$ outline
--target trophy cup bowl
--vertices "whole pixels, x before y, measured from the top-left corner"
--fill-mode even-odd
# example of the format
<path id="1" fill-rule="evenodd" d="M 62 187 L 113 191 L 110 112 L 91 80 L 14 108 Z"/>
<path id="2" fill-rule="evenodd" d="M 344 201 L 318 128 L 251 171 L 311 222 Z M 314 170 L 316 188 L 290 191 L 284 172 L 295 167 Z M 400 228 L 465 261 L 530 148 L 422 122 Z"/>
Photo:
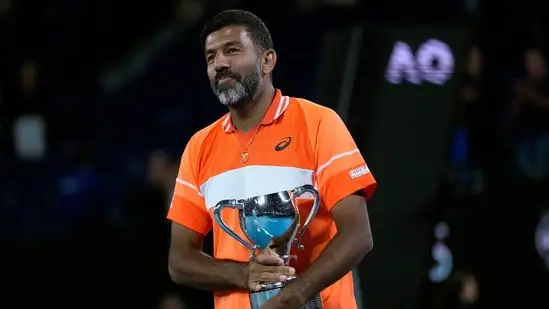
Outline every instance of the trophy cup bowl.
<path id="1" fill-rule="evenodd" d="M 299 249 L 303 249 L 301 238 L 304 232 L 316 214 L 320 205 L 320 199 L 318 191 L 311 185 L 304 185 L 290 190 L 267 194 L 239 200 L 222 200 L 214 208 L 214 217 L 221 229 L 250 250 L 250 261 L 254 258 L 257 252 L 269 248 L 273 249 L 283 260 L 285 265 L 289 265 L 291 247 L 294 243 Z M 260 309 L 262 305 L 275 295 L 295 277 L 283 282 L 266 282 L 261 284 L 259 291 L 252 291 L 250 295 L 251 309 Z M 241 229 L 249 241 L 246 241 L 225 224 L 222 218 L 222 210 L 227 207 L 238 210 Z M 314 200 L 313 205 L 301 229 L 300 228 L 300 213 L 296 199 L 307 193 L 313 194 Z M 322 308 L 318 305 L 312 306 L 306 306 L 306 308 Z"/>

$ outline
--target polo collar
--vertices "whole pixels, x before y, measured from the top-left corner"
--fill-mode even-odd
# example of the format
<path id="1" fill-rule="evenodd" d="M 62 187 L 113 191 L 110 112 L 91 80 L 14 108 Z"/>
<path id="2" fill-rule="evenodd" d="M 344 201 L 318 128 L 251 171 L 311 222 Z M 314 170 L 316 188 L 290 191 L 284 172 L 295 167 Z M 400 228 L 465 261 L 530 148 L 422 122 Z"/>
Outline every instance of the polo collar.
<path id="1" fill-rule="evenodd" d="M 290 98 L 287 96 L 282 96 L 280 89 L 276 89 L 274 98 L 267 111 L 263 119 L 260 124 L 263 125 L 268 125 L 272 123 L 278 119 L 286 110 L 290 102 Z M 228 113 L 221 124 L 225 132 L 230 133 L 234 131 L 234 126 L 231 119 L 230 113 Z"/>

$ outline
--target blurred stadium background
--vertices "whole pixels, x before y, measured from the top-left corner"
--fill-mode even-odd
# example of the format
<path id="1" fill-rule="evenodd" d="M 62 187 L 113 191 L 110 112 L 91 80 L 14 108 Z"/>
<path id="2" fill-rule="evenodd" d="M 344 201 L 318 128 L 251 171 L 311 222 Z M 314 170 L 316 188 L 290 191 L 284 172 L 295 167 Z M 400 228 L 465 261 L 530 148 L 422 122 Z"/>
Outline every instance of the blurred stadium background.
<path id="1" fill-rule="evenodd" d="M 148 2 L 121 0 L 54 0 L 48 1 L 0 0 L 0 252 L 1 308 L 86 308 L 153 309 L 211 308 L 211 294 L 173 286 L 167 275 L 168 222 L 164 219 L 180 154 L 191 134 L 226 112 L 209 90 L 198 35 L 204 20 L 225 8 L 249 9 L 260 16 L 271 30 L 279 57 L 274 84 L 291 96 L 301 96 L 334 108 L 345 120 L 380 183 L 370 208 L 376 246 L 357 269 L 360 284 L 357 291 L 364 309 L 453 308 L 485 308 L 505 305 L 528 309 L 549 308 L 549 81 L 546 71 L 549 6 L 544 0 L 507 1 L 457 0 L 442 1 L 274 0 L 164 0 Z"/>

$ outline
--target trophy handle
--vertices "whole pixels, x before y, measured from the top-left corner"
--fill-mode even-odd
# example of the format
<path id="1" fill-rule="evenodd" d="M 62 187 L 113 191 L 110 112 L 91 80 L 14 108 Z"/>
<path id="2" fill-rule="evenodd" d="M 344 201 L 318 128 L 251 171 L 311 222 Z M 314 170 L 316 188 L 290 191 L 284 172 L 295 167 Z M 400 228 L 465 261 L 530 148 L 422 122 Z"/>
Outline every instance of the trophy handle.
<path id="1" fill-rule="evenodd" d="M 220 228 L 232 237 L 243 245 L 250 250 L 251 257 L 253 257 L 255 253 L 255 248 L 247 242 L 226 225 L 222 218 L 222 210 L 227 207 L 243 211 L 243 204 L 234 199 L 232 200 L 223 200 L 219 202 L 214 206 L 214 210 L 213 212 L 215 220 L 219 224 Z"/>
<path id="2" fill-rule="evenodd" d="M 292 192 L 294 197 L 298 197 L 306 193 L 311 193 L 314 197 L 314 202 L 310 212 L 301 230 L 298 234 L 295 240 L 296 245 L 299 249 L 303 249 L 305 247 L 301 243 L 301 238 L 304 232 L 307 228 L 316 214 L 319 208 L 320 204 L 320 197 L 318 191 L 311 185 L 305 185 L 300 187 L 293 189 Z"/>

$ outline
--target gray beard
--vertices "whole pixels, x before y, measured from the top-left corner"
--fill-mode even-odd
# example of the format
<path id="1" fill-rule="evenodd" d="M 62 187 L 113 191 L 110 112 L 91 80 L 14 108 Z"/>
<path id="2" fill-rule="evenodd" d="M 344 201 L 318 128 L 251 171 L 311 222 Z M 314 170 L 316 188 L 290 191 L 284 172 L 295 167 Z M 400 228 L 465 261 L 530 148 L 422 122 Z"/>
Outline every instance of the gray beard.
<path id="1" fill-rule="evenodd" d="M 248 103 L 254 100 L 260 87 L 261 80 L 260 71 L 260 62 L 257 62 L 254 70 L 251 75 L 245 76 L 237 80 L 234 87 L 227 85 L 218 86 L 213 88 L 215 94 L 223 105 L 228 106 L 234 106 Z"/>
<path id="2" fill-rule="evenodd" d="M 221 103 L 226 106 L 231 106 L 236 105 L 240 103 L 249 96 L 243 84 L 237 81 L 235 87 L 229 87 L 225 89 L 218 89 L 215 91 L 218 98 Z"/>

